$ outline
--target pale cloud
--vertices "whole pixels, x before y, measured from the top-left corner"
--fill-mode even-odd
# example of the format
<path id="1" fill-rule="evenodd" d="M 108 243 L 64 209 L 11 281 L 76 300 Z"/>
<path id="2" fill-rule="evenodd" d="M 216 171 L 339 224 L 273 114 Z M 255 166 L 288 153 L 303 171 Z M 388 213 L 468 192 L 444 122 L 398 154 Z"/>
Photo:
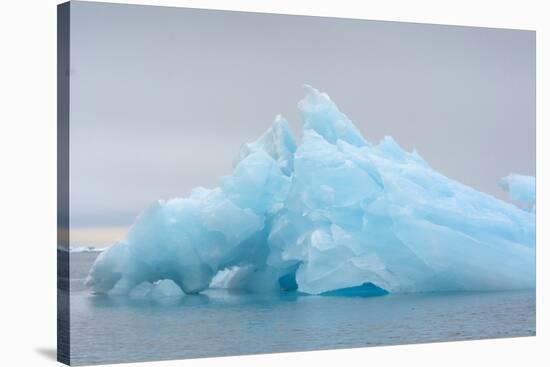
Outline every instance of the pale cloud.
<path id="1" fill-rule="evenodd" d="M 70 239 L 71 247 L 86 246 L 92 246 L 100 248 L 110 246 L 116 242 L 124 239 L 127 231 L 129 227 L 123 226 L 114 226 L 112 227 L 91 227 L 71 228 L 70 233 Z"/>

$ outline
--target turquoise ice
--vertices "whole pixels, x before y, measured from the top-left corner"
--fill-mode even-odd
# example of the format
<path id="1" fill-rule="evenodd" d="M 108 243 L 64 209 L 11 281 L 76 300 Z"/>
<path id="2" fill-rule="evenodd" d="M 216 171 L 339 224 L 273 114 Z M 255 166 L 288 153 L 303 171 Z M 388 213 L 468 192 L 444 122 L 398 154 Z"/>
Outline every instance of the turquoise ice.
<path id="1" fill-rule="evenodd" d="M 523 209 L 450 179 L 432 169 L 417 152 L 405 152 L 389 135 L 376 145 L 365 140 L 359 131 L 326 94 L 306 85 L 306 96 L 298 105 L 302 117 L 303 135 L 301 143 L 297 144 L 285 119 L 278 115 L 271 127 L 256 141 L 242 146 L 235 159 L 233 174 L 219 178 L 219 186 L 213 189 L 196 188 L 186 197 L 157 202 L 141 214 L 128 232 L 125 240 L 115 244 L 98 256 L 86 282 L 96 292 L 142 297 L 153 294 L 178 294 L 177 286 L 186 293 L 197 293 L 209 287 L 220 287 L 253 292 L 291 290 L 312 294 L 344 294 L 361 290 L 368 292 L 418 292 L 464 290 L 476 291 L 533 288 L 535 284 L 535 181 L 533 177 L 513 175 L 501 180 L 500 185 L 516 200 L 523 202 Z"/>

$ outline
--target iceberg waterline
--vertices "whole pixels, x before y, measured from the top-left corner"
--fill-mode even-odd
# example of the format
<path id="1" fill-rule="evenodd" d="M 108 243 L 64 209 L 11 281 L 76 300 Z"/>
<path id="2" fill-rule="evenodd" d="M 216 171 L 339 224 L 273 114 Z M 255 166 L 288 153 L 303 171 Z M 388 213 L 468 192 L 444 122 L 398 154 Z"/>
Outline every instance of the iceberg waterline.
<path id="1" fill-rule="evenodd" d="M 304 135 L 301 144 L 297 145 L 285 118 L 277 116 L 271 127 L 255 142 L 243 145 L 235 158 L 233 174 L 219 178 L 219 187 L 208 189 L 200 187 L 193 190 L 188 197 L 159 201 L 143 212 L 129 230 L 125 239 L 100 254 L 91 269 L 86 283 L 95 291 L 126 295 L 149 294 L 162 282 L 164 292 L 174 293 L 173 283 L 186 293 L 197 293 L 211 286 L 250 291 L 296 290 L 311 294 L 339 293 L 371 286 L 384 292 L 409 292 L 467 290 L 494 290 L 532 288 L 535 283 L 535 214 L 454 181 L 435 171 L 415 152 L 406 152 L 389 136 L 376 145 L 365 140 L 359 131 L 326 94 L 306 85 L 306 96 L 299 104 Z M 500 184 L 514 196 L 534 203 L 534 189 L 527 194 L 526 184 L 516 185 L 516 181 L 503 179 Z"/>

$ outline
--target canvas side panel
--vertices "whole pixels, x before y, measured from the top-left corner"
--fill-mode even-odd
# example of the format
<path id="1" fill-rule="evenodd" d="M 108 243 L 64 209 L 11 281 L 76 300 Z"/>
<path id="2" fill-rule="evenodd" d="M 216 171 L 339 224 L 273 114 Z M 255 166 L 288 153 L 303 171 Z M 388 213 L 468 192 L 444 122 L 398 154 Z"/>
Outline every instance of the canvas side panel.
<path id="1" fill-rule="evenodd" d="M 58 235 L 57 246 L 57 361 L 70 365 L 70 305 L 69 290 L 70 278 L 69 272 L 70 266 L 69 257 L 69 149 L 70 79 L 69 71 L 70 67 L 70 3 L 66 2 L 57 6 L 57 231 Z"/>

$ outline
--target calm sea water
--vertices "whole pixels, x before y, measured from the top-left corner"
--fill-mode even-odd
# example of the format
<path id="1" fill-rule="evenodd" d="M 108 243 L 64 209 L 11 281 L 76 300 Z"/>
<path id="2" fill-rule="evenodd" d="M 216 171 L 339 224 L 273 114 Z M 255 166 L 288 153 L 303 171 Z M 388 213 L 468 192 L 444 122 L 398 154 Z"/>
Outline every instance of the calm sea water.
<path id="1" fill-rule="evenodd" d="M 93 295 L 83 287 L 83 281 L 96 254 L 82 253 L 71 255 L 71 363 L 76 364 L 94 364 L 282 352 L 448 341 L 535 335 L 535 291 L 494 292 L 463 292 L 380 296 L 376 297 L 348 297 L 307 296 L 294 293 L 266 294 L 241 294 L 218 290 L 208 290 L 203 294 L 162 301 L 132 301 L 125 298 Z"/>

